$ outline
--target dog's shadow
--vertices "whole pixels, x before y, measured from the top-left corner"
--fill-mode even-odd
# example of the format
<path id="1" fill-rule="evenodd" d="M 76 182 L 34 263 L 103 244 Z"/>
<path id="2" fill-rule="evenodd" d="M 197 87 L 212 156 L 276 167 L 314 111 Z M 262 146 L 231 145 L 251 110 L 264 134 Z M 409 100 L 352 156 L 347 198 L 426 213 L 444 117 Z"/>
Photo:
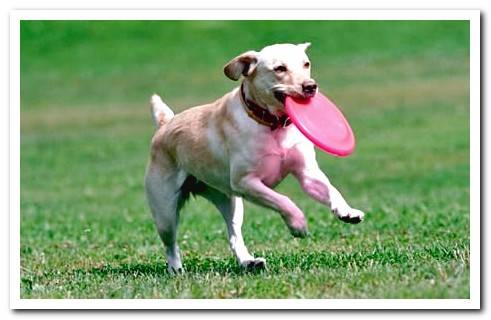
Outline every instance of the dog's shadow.
<path id="1" fill-rule="evenodd" d="M 292 253 L 264 255 L 268 265 L 263 269 L 249 269 L 239 266 L 234 258 L 219 258 L 195 256 L 189 257 L 184 257 L 184 272 L 189 275 L 198 274 L 212 274 L 224 276 L 258 275 L 265 274 L 277 274 L 292 271 L 296 271 L 309 270 L 313 268 L 325 268 L 340 267 L 340 261 L 342 265 L 348 265 L 350 262 L 344 259 L 339 259 L 336 254 L 323 252 L 297 252 Z M 123 263 L 115 265 L 106 265 L 89 269 L 81 269 L 75 270 L 75 273 L 89 275 L 103 276 L 120 275 L 137 277 L 140 276 L 174 276 L 167 271 L 167 264 L 163 261 L 148 263 Z"/>
<path id="2" fill-rule="evenodd" d="M 73 271 L 78 274 L 93 275 L 104 277 L 115 275 L 119 275 L 136 277 L 141 276 L 167 276 L 171 277 L 176 275 L 168 272 L 166 262 L 147 263 L 123 263 L 115 265 L 106 265 L 89 269 L 80 269 Z M 247 269 L 239 266 L 235 260 L 207 258 L 200 258 L 198 259 L 187 259 L 184 263 L 184 274 L 214 274 L 224 276 L 238 276 L 248 274 L 256 274 L 268 271 L 268 269 Z"/>

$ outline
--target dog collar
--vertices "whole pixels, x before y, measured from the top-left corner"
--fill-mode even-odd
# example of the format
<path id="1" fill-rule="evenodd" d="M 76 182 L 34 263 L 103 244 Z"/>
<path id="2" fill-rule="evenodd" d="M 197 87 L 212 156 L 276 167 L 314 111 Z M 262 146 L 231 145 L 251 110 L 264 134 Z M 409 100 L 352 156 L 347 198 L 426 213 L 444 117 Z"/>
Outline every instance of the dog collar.
<path id="1" fill-rule="evenodd" d="M 260 106 L 254 102 L 246 98 L 243 88 L 243 83 L 240 87 L 240 93 L 241 99 L 245 107 L 244 108 L 249 117 L 250 117 L 260 124 L 270 127 L 271 130 L 274 130 L 278 128 L 290 126 L 291 122 L 290 118 L 285 114 L 279 117 L 271 113 L 266 109 Z"/>

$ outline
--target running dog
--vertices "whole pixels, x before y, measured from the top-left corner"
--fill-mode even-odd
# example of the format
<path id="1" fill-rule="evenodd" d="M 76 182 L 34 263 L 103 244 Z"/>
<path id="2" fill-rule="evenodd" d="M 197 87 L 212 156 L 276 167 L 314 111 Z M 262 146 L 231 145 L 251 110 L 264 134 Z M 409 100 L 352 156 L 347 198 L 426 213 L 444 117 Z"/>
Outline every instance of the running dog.
<path id="1" fill-rule="evenodd" d="M 306 219 L 303 213 L 290 198 L 272 189 L 290 173 L 294 175 L 307 195 L 327 206 L 336 217 L 347 223 L 358 223 L 364 219 L 364 213 L 351 207 L 318 166 L 313 144 L 303 136 L 291 122 L 285 112 L 284 103 L 286 96 L 311 97 L 317 93 L 317 85 L 310 75 L 311 65 L 306 52 L 311 43 L 297 44 L 277 44 L 265 47 L 260 52 L 248 51 L 236 57 L 225 65 L 224 72 L 227 77 L 236 81 L 243 77 L 242 84 L 214 102 L 188 109 L 176 115 L 157 94 L 150 97 L 151 111 L 157 129 L 152 139 L 150 157 L 145 179 L 146 195 L 154 218 L 158 233 L 165 246 L 169 272 L 178 273 L 183 271 L 181 257 L 176 239 L 180 209 L 191 194 L 199 195 L 209 200 L 222 214 L 227 225 L 229 245 L 240 265 L 250 269 L 260 269 L 265 267 L 265 258 L 251 256 L 244 243 L 241 230 L 244 210 L 243 199 L 247 200 L 276 211 L 280 214 L 294 237 L 305 237 L 308 233 Z"/>

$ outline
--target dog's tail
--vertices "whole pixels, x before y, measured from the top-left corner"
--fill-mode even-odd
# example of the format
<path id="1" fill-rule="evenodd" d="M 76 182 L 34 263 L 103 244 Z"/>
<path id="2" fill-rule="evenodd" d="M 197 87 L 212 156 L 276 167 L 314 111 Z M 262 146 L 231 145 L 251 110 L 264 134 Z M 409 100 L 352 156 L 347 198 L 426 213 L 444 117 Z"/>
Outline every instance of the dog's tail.
<path id="1" fill-rule="evenodd" d="M 150 100 L 151 112 L 152 117 L 155 125 L 158 128 L 162 127 L 167 122 L 174 117 L 174 113 L 167 104 L 164 103 L 159 95 L 153 94 Z"/>

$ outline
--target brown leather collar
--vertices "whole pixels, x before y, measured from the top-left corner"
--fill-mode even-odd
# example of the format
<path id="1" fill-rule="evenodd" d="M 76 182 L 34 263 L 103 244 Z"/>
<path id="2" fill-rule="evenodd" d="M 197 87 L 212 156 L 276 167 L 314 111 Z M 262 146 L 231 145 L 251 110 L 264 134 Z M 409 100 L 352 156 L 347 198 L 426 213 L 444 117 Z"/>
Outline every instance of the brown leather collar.
<path id="1" fill-rule="evenodd" d="M 291 124 L 290 118 L 285 114 L 279 117 L 271 113 L 266 109 L 260 106 L 254 102 L 246 98 L 243 88 L 243 84 L 240 87 L 240 93 L 241 99 L 244 105 L 244 108 L 249 116 L 257 122 L 263 125 L 270 127 L 271 130 L 274 130 L 278 128 L 286 127 Z"/>

